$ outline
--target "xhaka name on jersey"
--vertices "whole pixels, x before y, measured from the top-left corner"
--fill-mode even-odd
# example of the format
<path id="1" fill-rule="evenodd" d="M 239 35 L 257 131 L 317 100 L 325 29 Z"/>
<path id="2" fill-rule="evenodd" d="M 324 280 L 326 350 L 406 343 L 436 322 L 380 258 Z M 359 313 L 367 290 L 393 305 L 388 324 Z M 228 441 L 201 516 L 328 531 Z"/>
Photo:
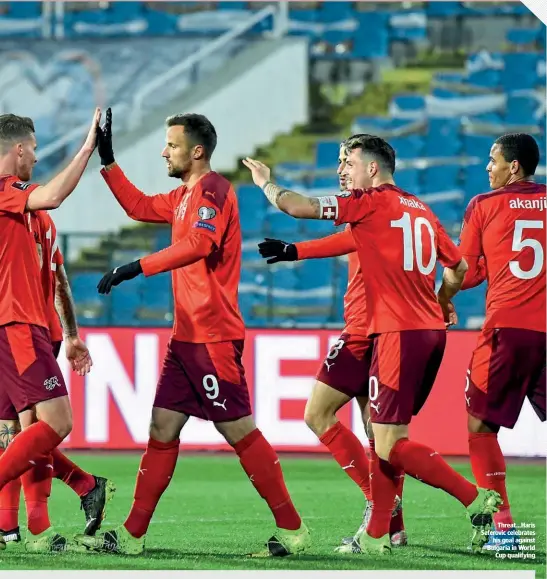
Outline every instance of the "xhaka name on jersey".
<path id="1" fill-rule="evenodd" d="M 399 195 L 400 204 L 402 204 L 409 207 L 419 209 L 423 211 L 426 211 L 426 207 L 420 202 L 416 200 L 411 198 L 407 198 L 400 196 Z"/>

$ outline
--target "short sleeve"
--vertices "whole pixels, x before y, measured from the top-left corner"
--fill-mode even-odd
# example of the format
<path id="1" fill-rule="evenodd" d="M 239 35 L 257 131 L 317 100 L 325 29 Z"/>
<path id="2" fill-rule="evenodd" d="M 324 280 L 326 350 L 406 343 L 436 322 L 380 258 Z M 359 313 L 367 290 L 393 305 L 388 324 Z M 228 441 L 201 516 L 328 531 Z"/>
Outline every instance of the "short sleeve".
<path id="1" fill-rule="evenodd" d="M 461 251 L 452 240 L 442 225 L 437 220 L 437 255 L 438 259 L 443 266 L 451 268 L 459 264 L 462 258 Z"/>
<path id="2" fill-rule="evenodd" d="M 50 219 L 51 225 L 51 240 L 52 246 L 51 248 L 52 262 L 58 266 L 63 265 L 64 263 L 64 258 L 62 253 L 58 245 L 57 236 L 57 231 L 52 219 Z"/>
<path id="3" fill-rule="evenodd" d="M 10 177 L 3 180 L 0 179 L 0 212 L 4 213 L 19 214 L 23 214 L 26 208 L 27 202 L 31 192 L 40 185 L 19 181 L 16 178 Z"/>
<path id="4" fill-rule="evenodd" d="M 475 257 L 479 257 L 483 254 L 482 245 L 482 239 L 480 217 L 480 207 L 476 197 L 470 201 L 465 213 L 459 242 L 461 254 Z"/>

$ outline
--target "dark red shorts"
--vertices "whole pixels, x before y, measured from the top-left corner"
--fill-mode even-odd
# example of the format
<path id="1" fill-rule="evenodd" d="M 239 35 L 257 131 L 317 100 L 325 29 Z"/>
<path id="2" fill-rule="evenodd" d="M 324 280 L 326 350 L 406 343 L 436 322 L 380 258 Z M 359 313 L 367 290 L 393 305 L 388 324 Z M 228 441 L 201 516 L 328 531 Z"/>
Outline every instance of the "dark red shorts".
<path id="1" fill-rule="evenodd" d="M 252 413 L 242 360 L 244 340 L 204 344 L 188 343 L 171 339 L 168 346 L 157 388 L 154 406 L 171 410 L 214 422 L 234 421 Z"/>
<path id="2" fill-rule="evenodd" d="M 498 328 L 496 329 L 484 329 L 481 333 L 467 373 L 465 396 L 468 413 L 483 421 L 508 428 L 514 428 L 526 397 L 529 399 L 540 420 L 546 421 L 546 384 L 545 375 L 546 353 L 546 333 L 530 330 L 511 328 Z"/>
<path id="3" fill-rule="evenodd" d="M 53 354 L 52 347 L 48 330 L 39 326 L 23 324 L 11 324 L 0 328 L 0 370 L 2 378 L 0 382 L 0 419 L 9 420 L 16 420 L 19 413 L 43 401 L 67 395 L 67 389 L 61 371 Z"/>
<path id="4" fill-rule="evenodd" d="M 59 341 L 53 341 L 52 344 L 52 348 L 53 354 L 56 359 L 58 358 L 63 341 L 61 340 Z"/>
<path id="5" fill-rule="evenodd" d="M 368 396 L 369 373 L 372 354 L 372 339 L 365 336 L 343 333 L 330 350 L 322 364 L 316 376 L 317 380 L 346 395 L 351 398 L 359 396 Z"/>
<path id="6" fill-rule="evenodd" d="M 381 334 L 374 337 L 374 341 L 369 383 L 370 414 L 372 423 L 399 424 L 409 424 L 413 415 L 417 415 L 427 399 L 435 381 L 443 356 L 446 343 L 446 330 L 408 330 L 406 331 Z"/>

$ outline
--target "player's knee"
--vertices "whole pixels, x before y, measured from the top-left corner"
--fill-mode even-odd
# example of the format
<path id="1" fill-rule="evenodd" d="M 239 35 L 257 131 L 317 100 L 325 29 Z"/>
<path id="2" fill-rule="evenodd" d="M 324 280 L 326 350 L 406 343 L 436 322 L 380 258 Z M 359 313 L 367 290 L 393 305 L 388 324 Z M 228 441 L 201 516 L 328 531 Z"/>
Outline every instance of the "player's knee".
<path id="1" fill-rule="evenodd" d="M 491 423 L 482 420 L 475 417 L 468 413 L 468 432 L 472 434 L 481 433 L 497 433 L 500 427 Z"/>
<path id="2" fill-rule="evenodd" d="M 166 443 L 172 442 L 178 438 L 179 434 L 175 432 L 173 428 L 168 424 L 162 423 L 152 420 L 150 424 L 149 431 L 149 437 L 159 442 Z"/>
<path id="3" fill-rule="evenodd" d="M 312 407 L 311 405 L 307 404 L 305 409 L 304 416 L 304 420 L 307 426 L 318 436 L 322 436 L 329 426 L 329 421 L 328 416 L 323 412 L 319 411 L 316 407 Z"/>

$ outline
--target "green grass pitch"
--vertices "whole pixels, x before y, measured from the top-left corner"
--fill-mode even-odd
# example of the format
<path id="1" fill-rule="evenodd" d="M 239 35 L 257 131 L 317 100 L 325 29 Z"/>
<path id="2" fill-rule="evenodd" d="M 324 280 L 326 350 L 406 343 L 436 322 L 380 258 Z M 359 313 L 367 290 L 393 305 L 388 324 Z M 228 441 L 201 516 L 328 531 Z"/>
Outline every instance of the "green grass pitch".
<path id="1" fill-rule="evenodd" d="M 508 465 L 509 491 L 513 505 L 513 513 L 518 523 L 533 523 L 536 527 L 535 560 L 500 561 L 493 554 L 474 556 L 467 551 L 469 525 L 462 507 L 451 497 L 407 477 L 404 499 L 405 524 L 409 535 L 409 547 L 392 551 L 391 557 L 369 557 L 361 555 L 337 555 L 332 551 L 342 536 L 352 534 L 360 523 L 363 504 L 361 493 L 331 458 L 281 457 L 287 483 L 297 506 L 312 532 L 313 546 L 309 552 L 296 558 L 280 559 L 248 559 L 245 554 L 262 548 L 274 528 L 273 521 L 265 503 L 258 497 L 240 467 L 235 455 L 180 455 L 173 481 L 160 502 L 147 537 L 146 557 L 132 557 L 92 554 L 61 554 L 46 556 L 27 554 L 19 544 L 0 553 L 0 568 L 5 569 L 338 569 L 493 569 L 536 570 L 536 577 L 545 577 L 545 464 L 514 461 Z M 117 484 L 117 492 L 110 506 L 103 530 L 123 522 L 131 504 L 136 472 L 140 455 L 106 454 L 72 455 L 82 467 L 96 474 L 110 477 Z M 58 481 L 54 481 L 50 507 L 52 521 L 58 531 L 70 535 L 82 531 L 84 524 L 77 496 Z M 454 465 L 465 476 L 471 476 L 467 463 L 461 460 Z"/>

